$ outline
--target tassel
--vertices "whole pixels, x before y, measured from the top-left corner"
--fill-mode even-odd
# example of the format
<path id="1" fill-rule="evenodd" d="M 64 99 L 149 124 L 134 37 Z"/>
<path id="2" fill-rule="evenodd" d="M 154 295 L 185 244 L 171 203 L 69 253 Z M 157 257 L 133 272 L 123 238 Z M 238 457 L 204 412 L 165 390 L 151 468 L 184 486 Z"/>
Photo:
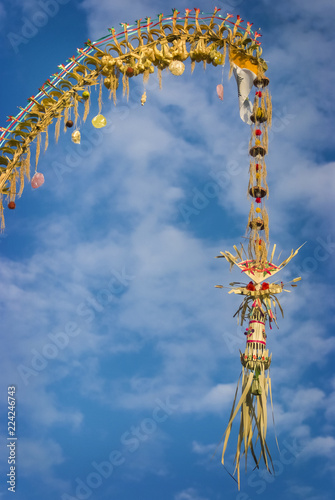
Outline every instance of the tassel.
<path id="1" fill-rule="evenodd" d="M 57 119 L 55 127 L 55 139 L 56 143 L 58 143 L 60 132 L 61 122 L 62 116 L 60 115 Z"/>
<path id="2" fill-rule="evenodd" d="M 40 154 L 41 138 L 41 133 L 39 133 L 37 137 L 36 148 L 36 154 L 35 165 L 35 169 L 37 169 L 38 162 Z"/>
<path id="3" fill-rule="evenodd" d="M 224 44 L 223 59 L 222 66 L 226 65 L 225 64 L 227 51 L 227 45 L 226 40 L 224 40 Z"/>
<path id="4" fill-rule="evenodd" d="M 113 102 L 115 106 L 117 102 L 116 94 L 116 91 L 119 85 L 119 80 L 117 75 L 114 75 L 113 79 L 112 80 L 112 86 L 113 92 L 112 90 L 113 98 Z"/>
<path id="5" fill-rule="evenodd" d="M 158 74 L 159 86 L 160 91 L 162 88 L 162 71 L 159 67 L 158 69 L 158 73 L 157 71 Z"/>
<path id="6" fill-rule="evenodd" d="M 149 69 L 146 69 L 143 74 L 143 83 L 145 84 L 149 81 L 150 71 Z"/>
<path id="7" fill-rule="evenodd" d="M 265 208 L 263 208 L 262 211 L 262 216 L 264 223 L 264 228 L 266 241 L 269 242 L 269 229 L 268 216 L 267 212 Z"/>
<path id="8" fill-rule="evenodd" d="M 83 121 L 85 123 L 90 110 L 90 106 L 91 94 L 89 98 L 85 100 L 84 110 Z"/>
<path id="9" fill-rule="evenodd" d="M 251 126 L 251 137 L 250 137 L 248 150 L 250 151 L 251 147 L 252 148 L 254 141 L 255 137 L 256 139 L 255 133 L 256 127 L 252 125 Z"/>
<path id="10" fill-rule="evenodd" d="M 22 162 L 20 169 L 20 189 L 18 195 L 18 197 L 21 197 L 24 187 L 24 183 L 25 171 L 24 165 Z"/>
<path id="11" fill-rule="evenodd" d="M 12 172 L 10 184 L 10 193 L 9 191 L 10 199 L 11 201 L 15 199 L 16 193 L 16 185 L 18 174 L 18 173 L 16 170 Z"/>
<path id="12" fill-rule="evenodd" d="M 251 221 L 254 217 L 255 213 L 254 204 L 254 202 L 252 202 L 249 214 L 247 227 L 249 228 L 249 225 Z"/>
<path id="13" fill-rule="evenodd" d="M 3 232 L 5 228 L 4 210 L 3 207 L 3 197 L 1 194 L 0 199 L 0 209 L 1 227 L 1 232 Z"/>
<path id="14" fill-rule="evenodd" d="M 247 191 L 247 196 L 250 197 L 250 190 L 254 185 L 254 180 L 255 166 L 255 162 L 251 162 L 249 168 L 249 181 Z"/>
<path id="15" fill-rule="evenodd" d="M 48 128 L 46 128 L 45 133 L 45 144 L 44 153 L 47 150 L 49 143 Z"/>
<path id="16" fill-rule="evenodd" d="M 98 114 L 101 114 L 102 108 L 102 87 L 103 81 L 101 77 L 99 89 L 98 106 L 99 111 Z"/>
<path id="17" fill-rule="evenodd" d="M 67 129 L 66 124 L 69 118 L 69 108 L 66 107 L 64 111 L 64 131 L 65 133 Z"/>
<path id="18" fill-rule="evenodd" d="M 267 88 L 265 92 L 265 97 L 267 112 L 267 122 L 269 127 L 271 127 L 272 123 L 272 102 L 269 90 Z"/>
<path id="19" fill-rule="evenodd" d="M 78 101 L 75 97 L 74 102 L 74 110 L 75 120 L 74 124 L 75 128 L 77 127 L 78 117 L 79 119 L 78 106 Z"/>
<path id="20" fill-rule="evenodd" d="M 269 125 L 266 121 L 263 126 L 264 126 L 264 135 L 265 147 L 268 152 L 268 135 Z"/>
<path id="21" fill-rule="evenodd" d="M 262 175 L 261 173 L 263 184 L 264 186 L 267 191 L 267 199 L 269 196 L 269 190 L 268 185 L 266 180 L 267 176 L 267 169 L 265 161 L 263 159 L 262 171 Z"/>
<path id="22" fill-rule="evenodd" d="M 29 147 L 28 146 L 26 156 L 24 160 L 23 161 L 23 165 L 25 173 L 26 176 L 29 181 L 30 179 L 30 162 L 31 152 Z"/>
<path id="23" fill-rule="evenodd" d="M 230 80 L 232 76 L 234 67 L 233 68 L 233 64 L 230 58 L 230 45 L 229 47 L 229 53 L 228 51 L 229 61 L 230 67 L 229 69 L 228 80 Z"/>

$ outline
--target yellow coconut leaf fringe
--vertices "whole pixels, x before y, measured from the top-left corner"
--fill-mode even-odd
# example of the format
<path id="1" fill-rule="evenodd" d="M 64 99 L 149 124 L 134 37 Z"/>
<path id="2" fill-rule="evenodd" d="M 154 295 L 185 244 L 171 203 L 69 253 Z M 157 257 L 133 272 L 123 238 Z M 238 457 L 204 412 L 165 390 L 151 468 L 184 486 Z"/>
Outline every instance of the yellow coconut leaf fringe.
<path id="1" fill-rule="evenodd" d="M 64 132 L 68 131 L 67 130 L 66 122 L 67 123 L 69 119 L 69 117 L 70 112 L 69 108 L 66 107 L 64 110 Z"/>
<path id="2" fill-rule="evenodd" d="M 90 109 L 90 106 L 91 94 L 88 99 L 85 100 L 84 110 L 83 121 L 85 123 L 89 113 Z"/>
<path id="3" fill-rule="evenodd" d="M 23 161 L 23 165 L 22 168 L 28 180 L 30 180 L 30 159 L 31 155 L 30 146 L 29 148 L 28 146 L 26 155 Z"/>
<path id="4" fill-rule="evenodd" d="M 48 128 L 46 128 L 45 133 L 45 143 L 44 152 L 46 152 L 49 144 L 49 139 Z"/>
<path id="5" fill-rule="evenodd" d="M 57 144 L 59 139 L 60 133 L 60 132 L 62 116 L 60 115 L 57 119 L 55 127 L 55 140 Z"/>
<path id="6" fill-rule="evenodd" d="M 237 474 L 238 489 L 240 490 L 240 462 L 243 455 L 245 456 L 245 467 L 247 470 L 247 463 L 248 451 L 251 455 L 257 468 L 263 459 L 266 468 L 269 472 L 274 471 L 271 455 L 266 441 L 267 427 L 267 398 L 269 391 L 270 381 L 269 372 L 266 377 L 264 368 L 260 368 L 255 376 L 255 372 L 243 367 L 242 372 L 242 393 L 237 405 L 235 398 L 226 430 L 223 437 L 222 465 L 224 465 L 224 457 L 227 447 L 229 438 L 234 420 L 240 410 L 240 422 L 236 453 L 234 461 L 235 465 L 235 469 L 233 474 Z M 258 457 L 253 443 L 255 434 L 260 448 Z M 237 391 L 239 386 L 238 382 Z"/>
<path id="7" fill-rule="evenodd" d="M 5 228 L 5 222 L 4 213 L 3 202 L 3 198 L 1 194 L 0 201 L 0 212 L 1 226 L 1 230 L 2 232 Z"/>
<path id="8" fill-rule="evenodd" d="M 36 149 L 35 166 L 35 171 L 37 168 L 38 162 L 40 154 L 41 144 L 41 134 L 42 133 L 38 134 L 36 144 Z"/>

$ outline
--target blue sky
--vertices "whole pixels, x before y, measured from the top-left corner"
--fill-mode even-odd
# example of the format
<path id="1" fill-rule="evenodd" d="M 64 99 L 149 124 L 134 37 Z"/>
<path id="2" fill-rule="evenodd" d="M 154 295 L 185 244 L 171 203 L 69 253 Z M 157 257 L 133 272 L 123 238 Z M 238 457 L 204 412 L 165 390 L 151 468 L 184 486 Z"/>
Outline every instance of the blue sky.
<path id="1" fill-rule="evenodd" d="M 243 240 L 249 207 L 247 199 L 249 127 L 240 121 L 236 85 L 224 67 L 224 102 L 218 100 L 215 89 L 222 79 L 221 69 L 196 67 L 192 76 L 189 66 L 180 79 L 164 72 L 161 92 L 155 76 L 149 81 L 146 106 L 140 106 L 143 83 L 133 78 L 128 103 L 120 94 L 116 108 L 104 94 L 103 111 L 109 126 L 97 132 L 89 123 L 98 110 L 95 104 L 85 125 L 81 126 L 82 145 L 73 145 L 69 133 L 61 135 L 58 145 L 51 139 L 48 151 L 41 156 L 38 169 L 45 175 L 45 185 L 36 191 L 27 185 L 15 211 L 6 211 L 6 232 L 0 237 L 1 393 L 0 499 L 10 498 L 5 484 L 8 467 L 6 394 L 8 385 L 17 386 L 17 500 L 47 499 L 152 500 L 252 500 L 265 497 L 310 500 L 333 499 L 335 438 L 334 433 L 335 402 L 333 292 L 335 239 L 334 228 L 334 140 L 333 57 L 335 5 L 331 0 L 233 1 L 211 3 L 206 0 L 197 6 L 208 13 L 216 6 L 261 28 L 263 55 L 268 64 L 274 114 L 267 165 L 270 196 L 267 204 L 270 220 L 270 238 L 284 257 L 307 240 L 306 244 L 282 274 L 283 281 L 303 276 L 298 288 L 281 298 L 286 318 L 279 320 L 279 330 L 268 331 L 268 346 L 273 355 L 271 370 L 276 428 L 282 454 L 277 451 L 270 417 L 268 439 L 277 474 L 274 478 L 261 471 L 242 472 L 241 493 L 220 463 L 220 450 L 212 462 L 212 454 L 226 427 L 240 370 L 239 353 L 246 340 L 233 316 L 240 300 L 213 286 L 241 279 L 238 272 L 230 273 L 228 264 L 213 257 Z M 44 0 L 0 1 L 1 50 L 0 123 L 5 127 L 7 115 L 15 115 L 49 76 L 89 38 L 95 40 L 120 23 L 194 6 L 181 0 L 177 5 L 159 1 L 54 0 L 48 18 L 40 15 Z M 233 432 L 227 455 L 227 469 L 232 471 L 235 443 Z M 44 18 L 45 26 L 35 27 Z"/>

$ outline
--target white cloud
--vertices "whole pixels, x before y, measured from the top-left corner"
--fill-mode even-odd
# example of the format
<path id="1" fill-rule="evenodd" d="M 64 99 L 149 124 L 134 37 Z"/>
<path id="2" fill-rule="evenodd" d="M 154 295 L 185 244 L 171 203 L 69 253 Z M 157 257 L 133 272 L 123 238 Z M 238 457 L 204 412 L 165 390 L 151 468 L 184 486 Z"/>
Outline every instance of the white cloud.
<path id="1" fill-rule="evenodd" d="M 192 451 L 197 454 L 200 455 L 208 455 L 213 454 L 214 450 L 215 450 L 216 446 L 215 444 L 209 444 L 205 445 L 196 441 L 193 441 L 192 444 Z"/>
<path id="2" fill-rule="evenodd" d="M 335 449 L 335 438 L 332 436 L 319 436 L 309 440 L 305 445 L 302 454 L 303 458 L 310 458 L 318 456 L 319 457 L 325 457 L 333 461 Z"/>
<path id="3" fill-rule="evenodd" d="M 20 452 L 20 473 L 25 476 L 30 474 L 36 470 L 36 464 L 39 464 L 40 471 L 44 474 L 49 474 L 52 468 L 64 462 L 64 458 L 62 450 L 58 443 L 51 439 L 41 440 L 43 439 L 36 440 L 32 440 L 21 437 L 19 442 Z"/>
<path id="4" fill-rule="evenodd" d="M 191 487 L 184 490 L 183 490 L 175 495 L 174 500 L 209 500 L 202 496 L 199 496 L 199 494 L 196 489 L 195 489 Z"/>

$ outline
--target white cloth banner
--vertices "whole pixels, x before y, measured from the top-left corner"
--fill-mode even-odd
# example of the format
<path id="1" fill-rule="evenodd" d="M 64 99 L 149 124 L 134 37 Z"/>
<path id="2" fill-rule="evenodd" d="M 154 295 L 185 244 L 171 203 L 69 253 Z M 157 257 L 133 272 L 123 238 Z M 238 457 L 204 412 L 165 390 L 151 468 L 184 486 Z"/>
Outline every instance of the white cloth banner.
<path id="1" fill-rule="evenodd" d="M 235 78 L 237 83 L 238 91 L 240 114 L 241 119 L 246 123 L 250 125 L 252 124 L 250 117 L 252 113 L 253 107 L 253 103 L 249 99 L 249 95 L 254 81 L 256 77 L 256 74 L 250 70 L 241 68 L 235 64 L 233 64 L 233 70 Z"/>

